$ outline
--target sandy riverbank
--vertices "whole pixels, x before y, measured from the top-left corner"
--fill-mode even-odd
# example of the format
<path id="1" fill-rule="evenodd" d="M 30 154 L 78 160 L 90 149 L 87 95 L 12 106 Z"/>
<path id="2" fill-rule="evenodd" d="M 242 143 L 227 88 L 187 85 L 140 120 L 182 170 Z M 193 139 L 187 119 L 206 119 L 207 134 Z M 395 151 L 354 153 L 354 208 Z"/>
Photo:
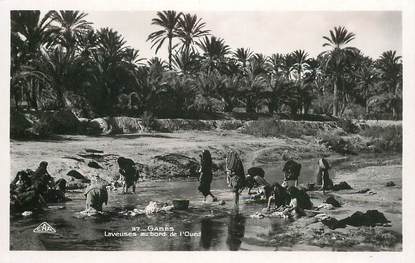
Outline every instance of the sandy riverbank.
<path id="1" fill-rule="evenodd" d="M 123 135 L 109 137 L 63 136 L 60 140 L 48 141 L 11 141 L 11 178 L 13 178 L 18 170 L 29 168 L 35 169 L 40 161 L 45 160 L 49 162 L 49 171 L 54 177 L 70 179 L 65 174 L 73 168 L 88 177 L 96 174 L 109 181 L 117 174 L 118 168 L 115 161 L 118 156 L 128 157 L 148 168 L 143 170 L 144 178 L 148 180 L 155 176 L 163 178 L 175 177 L 179 174 L 164 174 L 171 169 L 180 174 L 182 167 L 176 168 L 157 157 L 172 154 L 184 156 L 189 160 L 197 162 L 202 149 L 209 149 L 218 168 L 217 176 L 221 176 L 221 169 L 226 151 L 233 149 L 241 153 L 246 169 L 252 164 L 269 163 L 282 160 L 283 155 L 289 155 L 300 161 L 315 158 L 321 153 L 330 154 L 326 148 L 316 143 L 313 138 L 294 139 L 288 138 L 260 138 L 233 131 L 185 131 L 187 132 Z M 272 246 L 280 250 L 308 250 L 312 249 L 327 250 L 400 250 L 402 239 L 402 168 L 400 164 L 400 156 L 393 155 L 391 163 L 385 162 L 385 155 L 378 166 L 373 166 L 374 159 L 369 160 L 367 168 L 363 159 L 356 169 L 344 169 L 336 173 L 335 182 L 346 181 L 356 190 L 368 188 L 376 194 L 353 194 L 349 191 L 341 191 L 331 194 L 343 204 L 341 208 L 322 212 L 339 219 L 349 216 L 356 211 L 363 211 L 376 209 L 385 214 L 386 218 L 391 220 L 391 227 L 347 227 L 343 229 L 332 230 L 310 218 L 303 218 L 287 225 L 286 229 L 280 233 L 272 233 L 263 243 L 267 246 Z M 326 197 L 320 192 L 309 192 L 315 205 L 321 204 Z M 85 149 L 93 149 L 103 151 L 98 157 L 85 155 Z M 94 169 L 87 165 L 90 160 L 96 160 L 104 169 Z M 392 187 L 385 187 L 387 181 L 393 181 L 396 185 Z M 258 205 L 258 210 L 262 209 L 263 205 Z"/>

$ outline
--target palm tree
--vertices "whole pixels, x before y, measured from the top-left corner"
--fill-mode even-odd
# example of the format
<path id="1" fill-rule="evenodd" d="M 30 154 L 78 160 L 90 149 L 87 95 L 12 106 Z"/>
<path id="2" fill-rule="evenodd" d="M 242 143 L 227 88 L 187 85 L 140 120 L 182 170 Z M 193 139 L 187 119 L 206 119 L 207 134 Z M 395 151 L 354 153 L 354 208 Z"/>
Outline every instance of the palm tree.
<path id="1" fill-rule="evenodd" d="M 323 67 L 331 73 L 333 78 L 333 115 L 338 117 L 338 100 L 339 96 L 338 93 L 339 85 L 341 85 L 342 77 L 343 72 L 345 68 L 345 64 L 349 56 L 354 54 L 359 50 L 355 49 L 357 48 L 345 46 L 349 43 L 355 38 L 355 34 L 348 31 L 345 27 L 339 26 L 334 28 L 334 30 L 330 30 L 330 36 L 322 36 L 327 42 L 323 43 L 323 47 L 329 47 L 330 49 L 322 53 L 324 60 Z"/>
<path id="2" fill-rule="evenodd" d="M 283 65 L 284 57 L 282 54 L 276 53 L 277 54 L 272 54 L 271 56 L 267 58 L 268 62 L 268 70 L 271 74 L 272 76 L 277 78 L 281 76 Z"/>
<path id="3" fill-rule="evenodd" d="M 147 61 L 148 66 L 154 71 L 160 72 L 160 73 L 165 71 L 168 67 L 165 62 L 158 57 L 153 57 Z"/>
<path id="4" fill-rule="evenodd" d="M 196 52 L 193 46 L 196 40 L 202 37 L 206 36 L 210 34 L 210 30 L 205 30 L 206 23 L 201 21 L 203 20 L 200 17 L 198 20 L 197 15 L 192 15 L 188 13 L 183 15 L 179 19 L 178 24 L 178 28 L 176 32 L 178 38 L 181 40 L 182 44 L 180 51 L 183 51 L 188 54 L 191 52 Z"/>
<path id="5" fill-rule="evenodd" d="M 100 112 L 107 113 L 112 109 L 113 104 L 115 105 L 114 101 L 123 86 L 126 82 L 125 78 L 130 76 L 131 66 L 128 62 L 128 56 L 126 42 L 120 33 L 112 29 L 107 28 L 103 28 L 97 31 L 97 37 L 98 37 L 96 49 L 92 53 L 92 62 L 95 72 L 93 75 L 95 80 L 95 86 L 101 94 L 99 101 L 94 96 L 94 99 Z"/>
<path id="6" fill-rule="evenodd" d="M 198 42 L 198 44 L 204 54 L 204 56 L 214 59 L 219 59 L 224 57 L 228 54 L 230 53 L 230 49 L 228 45 L 226 45 L 223 39 L 212 36 L 209 38 L 205 36 L 202 41 Z"/>
<path id="7" fill-rule="evenodd" d="M 251 58 L 253 54 L 253 52 L 248 48 L 238 48 L 233 54 L 234 58 L 241 63 L 243 68 L 246 68 L 248 62 Z"/>
<path id="8" fill-rule="evenodd" d="M 51 20 L 49 15 L 47 13 L 42 19 L 40 16 L 40 11 L 11 11 L 11 28 L 12 40 L 16 40 L 21 41 L 24 45 L 24 55 L 32 55 L 39 54 L 40 47 L 45 46 L 47 47 L 51 45 L 53 41 L 55 35 L 58 33 L 56 29 L 50 27 Z"/>
<path id="9" fill-rule="evenodd" d="M 297 81 L 301 82 L 303 75 L 303 73 L 306 68 L 308 64 L 308 53 L 303 50 L 294 50 L 296 51 L 292 52 L 292 57 L 294 61 L 293 70 L 295 71 L 297 79 Z"/>
<path id="10" fill-rule="evenodd" d="M 56 91 L 58 104 L 61 107 L 66 107 L 66 103 L 64 93 L 66 91 L 74 84 L 80 79 L 75 75 L 78 73 L 82 73 L 82 69 L 79 68 L 76 64 L 77 60 L 73 52 L 70 52 L 64 49 L 60 46 L 52 48 L 48 53 L 46 50 L 42 50 L 42 55 L 40 61 L 38 61 L 38 65 L 39 71 L 43 73 L 46 77 L 46 79 L 50 86 Z"/>
<path id="11" fill-rule="evenodd" d="M 178 75 L 173 72 L 168 72 L 164 78 L 167 83 L 167 85 L 170 89 L 170 96 L 167 100 L 172 101 L 176 104 L 174 108 L 176 114 L 181 114 L 186 113 L 189 109 L 195 96 L 195 92 L 193 83 L 194 79 L 186 75 Z"/>
<path id="12" fill-rule="evenodd" d="M 306 90 L 311 86 L 305 85 L 304 84 L 303 78 L 303 74 L 309 65 L 308 64 L 308 53 L 303 50 L 294 50 L 296 51 L 292 52 L 292 57 L 294 61 L 293 70 L 295 74 L 296 79 L 297 79 L 296 83 L 297 91 L 299 99 L 298 104 L 300 106 L 300 110 L 302 110 L 302 113 L 305 114 L 307 110 L 307 104 L 309 104 L 310 100 L 310 91 Z"/>
<path id="13" fill-rule="evenodd" d="M 173 63 L 176 69 L 181 72 L 185 74 L 188 74 L 193 73 L 199 70 L 200 68 L 200 58 L 198 54 L 193 52 L 180 51 L 173 56 Z"/>
<path id="14" fill-rule="evenodd" d="M 139 50 L 137 50 L 133 48 L 128 47 L 125 49 L 124 56 L 124 60 L 133 67 L 138 67 L 136 66 L 142 65 L 142 63 L 141 61 L 145 60 L 144 58 L 140 58 L 139 55 Z"/>
<path id="15" fill-rule="evenodd" d="M 157 54 L 158 50 L 160 49 L 166 39 L 168 39 L 168 53 L 169 69 L 172 70 L 172 51 L 174 48 L 172 45 L 173 38 L 178 36 L 177 33 L 180 17 L 182 16 L 182 12 L 178 13 L 172 10 L 157 12 L 157 18 L 153 18 L 151 24 L 159 26 L 163 28 L 163 29 L 156 31 L 152 33 L 148 36 L 147 40 L 152 42 L 151 48 L 157 45 L 155 53 Z"/>
<path id="16" fill-rule="evenodd" d="M 269 67 L 267 64 L 267 59 L 263 54 L 257 53 L 250 57 L 250 69 L 254 75 L 267 74 L 267 70 Z"/>
<path id="17" fill-rule="evenodd" d="M 40 52 L 41 48 L 50 46 L 53 42 L 54 36 L 58 31 L 50 28 L 51 18 L 46 14 L 42 19 L 39 11 L 11 11 L 11 74 L 10 93 L 14 98 L 17 107 L 18 101 L 23 98 L 23 93 L 32 94 L 32 96 L 26 95 L 26 100 L 33 102 L 32 105 L 37 109 L 37 94 L 39 94 L 41 87 L 39 81 L 43 82 L 44 78 L 43 74 L 36 70 L 36 64 L 41 56 Z"/>
<path id="18" fill-rule="evenodd" d="M 286 80 L 290 80 L 291 78 L 292 72 L 294 68 L 295 61 L 293 56 L 292 53 L 287 54 L 283 55 L 281 63 L 281 70 Z"/>
<path id="19" fill-rule="evenodd" d="M 245 102 L 246 106 L 246 112 L 256 112 L 256 109 L 260 108 L 265 99 L 267 92 L 268 85 L 267 84 L 267 79 L 265 74 L 258 74 L 258 69 L 253 62 L 247 69 L 246 74 L 243 79 L 243 89 L 244 97 L 246 98 Z"/>
<path id="20" fill-rule="evenodd" d="M 212 36 L 209 39 L 206 35 L 201 41 L 197 43 L 198 45 L 201 49 L 203 53 L 204 59 L 205 57 L 204 64 L 205 68 L 209 71 L 213 70 L 214 68 L 218 68 L 220 62 L 224 59 L 226 55 L 230 53 L 230 49 L 228 45 L 226 45 L 223 39 Z"/>
<path id="21" fill-rule="evenodd" d="M 98 36 L 98 46 L 97 51 L 103 55 L 108 58 L 109 62 L 120 61 L 124 58 L 126 47 L 126 42 L 120 33 L 114 30 L 109 28 L 102 28 L 97 32 Z"/>
<path id="22" fill-rule="evenodd" d="M 402 87 L 402 65 L 401 56 L 397 56 L 396 51 L 389 50 L 382 53 L 375 66 L 379 69 L 380 73 L 379 75 L 383 85 L 388 93 L 390 93 L 393 118 L 396 119 L 398 116 L 398 110 L 401 105 L 402 101 L 402 93 L 401 95 Z"/>
<path id="23" fill-rule="evenodd" d="M 51 11 L 48 13 L 51 18 L 53 22 L 58 23 L 54 28 L 59 31 L 60 36 L 58 40 L 65 48 L 70 49 L 75 48 L 78 40 L 82 34 L 91 30 L 92 29 L 91 25 L 92 23 L 87 21 L 84 19 L 88 14 L 83 12 L 77 11 Z"/>
<path id="24" fill-rule="evenodd" d="M 238 98 L 241 92 L 241 88 L 243 84 L 243 79 L 240 75 L 236 75 L 230 76 L 222 75 L 221 85 L 219 85 L 218 93 L 222 100 L 225 104 L 224 109 L 225 112 L 231 112 L 238 102 Z"/>
<path id="25" fill-rule="evenodd" d="M 92 52 L 93 52 L 97 49 L 98 43 L 98 34 L 93 30 L 89 30 L 85 32 L 82 32 L 78 37 L 78 46 L 77 46 L 79 53 L 82 57 L 86 58 L 90 57 Z"/>
<path id="26" fill-rule="evenodd" d="M 360 55 L 356 62 L 358 64 L 357 69 L 352 73 L 355 78 L 355 82 L 357 85 L 357 89 L 355 93 L 362 101 L 365 108 L 365 113 L 368 114 L 369 112 L 368 101 L 370 97 L 373 93 L 375 89 L 378 82 L 377 74 L 376 73 L 373 60 L 371 58 Z"/>

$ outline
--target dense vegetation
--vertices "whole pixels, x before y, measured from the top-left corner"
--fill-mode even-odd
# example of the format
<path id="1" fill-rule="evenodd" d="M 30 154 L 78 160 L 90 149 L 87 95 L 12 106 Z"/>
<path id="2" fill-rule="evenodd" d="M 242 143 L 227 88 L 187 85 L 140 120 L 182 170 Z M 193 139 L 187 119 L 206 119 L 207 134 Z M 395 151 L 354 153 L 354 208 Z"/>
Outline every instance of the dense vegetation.
<path id="1" fill-rule="evenodd" d="M 395 51 L 386 51 L 377 59 L 367 57 L 357 48 L 352 46 L 355 34 L 340 26 L 328 31 L 328 35 L 322 38 L 323 52 L 313 59 L 305 50 L 296 50 L 287 54 L 274 53 L 269 57 L 246 48 L 231 49 L 222 38 L 213 35 L 203 20 L 195 15 L 172 11 L 157 12 L 151 22 L 155 30 L 147 39 L 156 52 L 163 47 L 168 49 L 168 61 L 155 57 L 147 59 L 139 56 L 139 51 L 129 46 L 121 34 L 110 28 L 95 29 L 87 19 L 87 14 L 79 11 L 51 11 L 43 14 L 38 11 L 11 11 L 11 105 L 14 110 L 32 109 L 41 110 L 72 109 L 78 116 L 87 117 L 115 115 L 170 117 L 190 117 L 194 114 L 240 111 L 251 113 L 260 112 L 287 114 L 294 118 L 308 113 L 323 114 L 353 118 L 401 118 L 402 102 L 402 61 Z"/>

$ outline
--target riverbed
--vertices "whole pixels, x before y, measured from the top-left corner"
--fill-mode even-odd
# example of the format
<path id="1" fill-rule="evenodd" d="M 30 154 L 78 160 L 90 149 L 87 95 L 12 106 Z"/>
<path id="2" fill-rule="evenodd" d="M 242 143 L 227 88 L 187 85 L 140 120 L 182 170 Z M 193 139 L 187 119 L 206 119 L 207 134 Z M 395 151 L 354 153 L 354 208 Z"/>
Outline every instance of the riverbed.
<path id="1" fill-rule="evenodd" d="M 105 213 L 99 216 L 81 217 L 79 213 L 84 209 L 85 198 L 81 190 L 69 192 L 67 196 L 73 200 L 62 204 L 50 204 L 50 208 L 41 213 L 28 217 L 12 216 L 10 220 L 10 249 L 15 250 L 186 250 L 351 250 L 399 250 L 399 244 L 392 247 L 385 247 L 381 245 L 340 247 L 333 245 L 310 244 L 310 240 L 304 242 L 288 238 L 303 229 L 292 229 L 298 222 L 280 218 L 271 218 L 257 219 L 249 216 L 262 210 L 266 204 L 247 202 L 246 190 L 241 197 L 239 213 L 233 210 L 233 195 L 227 188 L 224 175 L 219 174 L 212 182 L 212 193 L 226 203 L 214 202 L 209 198 L 206 203 L 197 189 L 198 181 L 194 178 L 147 180 L 138 182 L 136 193 L 122 194 L 119 190 L 109 192 L 109 203 L 104 208 Z M 344 203 L 341 209 L 326 212 L 340 218 L 359 210 L 378 209 L 392 222 L 391 231 L 402 234 L 401 183 L 401 174 L 400 155 L 376 155 L 340 156 L 333 154 L 327 158 L 333 165 L 330 173 L 335 182 L 345 180 L 358 190 L 369 186 L 377 194 L 373 195 L 364 194 L 358 195 L 348 192 L 330 193 Z M 22 165 L 31 162 L 36 163 L 40 158 L 51 159 L 53 164 L 64 161 L 61 157 L 93 144 L 96 148 L 115 151 L 127 156 L 131 145 L 147 143 L 153 147 L 148 151 L 154 154 L 175 150 L 171 145 L 164 144 L 161 137 L 157 143 L 154 138 L 119 140 L 100 138 L 82 138 L 76 137 L 66 143 L 58 142 L 19 142 L 12 144 L 12 166 L 15 170 L 27 168 Z M 291 143 L 286 140 L 264 139 L 242 136 L 233 141 L 220 135 L 209 135 L 206 141 L 197 136 L 192 139 L 182 140 L 186 136 L 174 134 L 169 136 L 178 138 L 175 147 L 201 150 L 206 144 L 218 147 L 228 144 L 235 145 L 243 139 L 245 143 L 241 148 L 282 147 Z M 174 199 L 190 199 L 190 209 L 150 215 L 127 216 L 119 213 L 126 210 L 143 209 L 150 201 L 169 202 Z M 245 166 L 255 165 L 263 167 L 266 172 L 266 178 L 270 183 L 281 182 L 283 161 L 279 160 L 263 163 L 255 158 Z M 317 164 L 317 158 L 309 158 L 300 161 L 302 165 L 300 183 L 314 183 Z M 32 232 L 41 222 L 48 222 L 57 232 L 52 234 Z M 314 205 L 322 204 L 324 197 L 321 192 L 310 193 Z M 386 188 L 383 184 L 392 179 L 397 185 L 392 188 Z M 55 166 L 50 169 L 56 173 L 64 168 Z M 346 227 L 345 231 L 353 231 L 359 228 Z M 275 240 L 285 234 L 287 240 Z M 115 236 L 108 233 L 118 233 L 125 236 Z M 147 232 L 149 236 L 142 236 L 141 232 Z M 31 152 L 35 158 L 29 159 Z M 319 146 L 310 146 L 311 150 Z M 58 209 L 63 204 L 63 209 Z"/>

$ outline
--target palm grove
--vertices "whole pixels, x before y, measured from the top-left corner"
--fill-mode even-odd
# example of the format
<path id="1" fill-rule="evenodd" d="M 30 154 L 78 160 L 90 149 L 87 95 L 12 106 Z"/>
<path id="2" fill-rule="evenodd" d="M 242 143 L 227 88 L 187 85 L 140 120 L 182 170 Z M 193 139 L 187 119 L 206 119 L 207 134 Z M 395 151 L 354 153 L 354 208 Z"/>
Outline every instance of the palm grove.
<path id="1" fill-rule="evenodd" d="M 285 54 L 276 53 L 266 56 L 244 47 L 233 50 L 226 43 L 224 39 L 214 36 L 202 19 L 193 14 L 170 11 L 157 12 L 150 22 L 156 30 L 146 39 L 157 54 L 160 49 L 168 49 L 167 62 L 158 57 L 146 59 L 139 56 L 139 51 L 129 46 L 121 34 L 112 28 L 94 29 L 87 19 L 87 14 L 79 11 L 51 11 L 42 15 L 39 11 L 11 11 L 11 106 L 17 111 L 26 109 L 45 110 L 70 109 L 83 117 L 117 115 L 140 116 L 144 113 L 151 113 L 158 117 L 191 117 L 199 113 L 231 112 L 237 110 L 243 110 L 250 113 L 263 112 L 286 114 L 295 119 L 310 113 L 357 118 L 401 118 L 402 104 L 402 66 L 401 57 L 391 50 L 383 52 L 379 58 L 375 59 L 366 56 L 352 44 L 356 35 L 340 25 L 331 29 L 326 36 L 322 36 L 322 53 L 313 59 L 304 49 Z"/>

